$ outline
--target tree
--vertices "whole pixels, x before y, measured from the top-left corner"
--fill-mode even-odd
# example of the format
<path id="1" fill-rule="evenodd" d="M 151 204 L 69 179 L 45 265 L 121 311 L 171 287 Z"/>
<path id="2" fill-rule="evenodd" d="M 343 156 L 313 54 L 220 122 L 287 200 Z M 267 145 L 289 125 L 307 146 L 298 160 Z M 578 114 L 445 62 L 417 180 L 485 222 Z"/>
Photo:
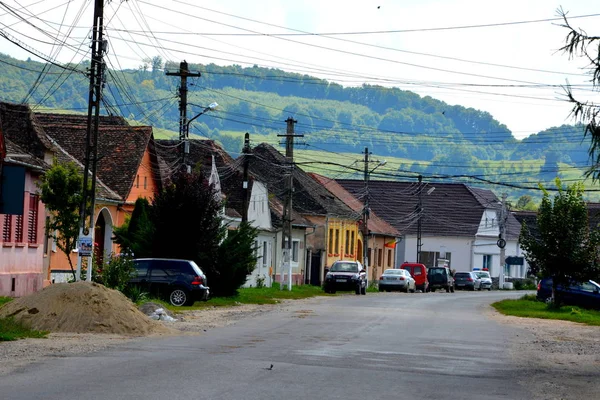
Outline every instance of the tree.
<path id="1" fill-rule="evenodd" d="M 536 210 L 536 206 L 531 196 L 529 195 L 522 195 L 517 201 L 516 205 L 516 209 L 521 210 L 530 211 L 534 211 Z"/>
<path id="2" fill-rule="evenodd" d="M 567 286 L 574 281 L 580 282 L 595 278 L 598 272 L 598 247 L 600 243 L 600 232 L 596 230 L 590 230 L 587 207 L 583 199 L 583 185 L 579 182 L 565 188 L 557 177 L 556 182 L 558 192 L 552 200 L 548 192 L 542 188 L 544 194 L 537 215 L 537 234 L 532 234 L 525 223 L 522 228 L 519 240 L 528 262 L 536 266 L 542 276 L 551 277 L 553 281 L 553 300 L 556 304 L 560 304 L 560 300 L 555 297 L 557 285 Z"/>
<path id="3" fill-rule="evenodd" d="M 131 217 L 124 222 L 120 227 L 114 229 L 114 241 L 119 244 L 123 253 L 131 254 L 135 257 L 140 258 L 151 257 L 152 253 L 152 244 L 154 233 L 154 226 L 149 215 L 150 209 L 150 205 L 147 199 L 139 197 L 136 201 Z"/>
<path id="4" fill-rule="evenodd" d="M 46 228 L 55 241 L 57 246 L 66 256 L 75 279 L 76 275 L 71 258 L 71 253 L 76 247 L 80 226 L 80 209 L 82 198 L 83 178 L 75 163 L 60 163 L 55 160 L 52 166 L 41 178 L 39 185 L 41 192 L 41 199 L 46 207 L 52 214 Z"/>
<path id="5" fill-rule="evenodd" d="M 155 196 L 150 209 L 150 214 L 154 227 L 152 253 L 153 257 L 188 259 L 196 262 L 206 274 L 213 295 L 227 296 L 235 294 L 238 288 L 245 283 L 247 276 L 252 270 L 256 262 L 254 244 L 256 237 L 256 230 L 242 223 L 238 230 L 228 232 L 221 215 L 222 202 L 216 198 L 214 188 L 209 185 L 201 171 L 195 171 L 191 174 L 183 173 L 176 174 L 170 184 L 161 192 Z"/>
<path id="6" fill-rule="evenodd" d="M 572 59 L 578 57 L 584 58 L 589 63 L 588 68 L 591 73 L 593 90 L 600 90 L 600 36 L 592 36 L 588 35 L 582 30 L 578 30 L 572 27 L 567 18 L 567 14 L 561 7 L 557 11 L 558 15 L 563 18 L 564 22 L 561 26 L 569 30 L 565 40 L 565 45 L 560 49 Z M 590 136 L 591 142 L 588 151 L 589 157 L 595 163 L 587 172 L 588 176 L 592 176 L 594 180 L 600 179 L 600 104 L 596 104 L 588 101 L 581 101 L 576 99 L 571 88 L 568 84 L 565 89 L 568 101 L 573 104 L 571 114 L 576 120 L 585 124 L 584 137 Z"/>

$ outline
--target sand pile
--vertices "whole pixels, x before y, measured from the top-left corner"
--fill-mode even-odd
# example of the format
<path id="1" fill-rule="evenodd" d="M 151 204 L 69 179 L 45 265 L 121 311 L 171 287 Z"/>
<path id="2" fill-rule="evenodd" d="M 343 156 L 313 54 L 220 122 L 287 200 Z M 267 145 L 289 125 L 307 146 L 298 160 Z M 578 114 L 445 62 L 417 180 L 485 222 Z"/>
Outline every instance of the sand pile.
<path id="1" fill-rule="evenodd" d="M 0 317 L 13 317 L 28 327 L 38 330 L 46 330 L 51 332 L 106 333 L 137 336 L 174 333 L 159 322 L 150 319 L 135 307 L 133 303 L 120 292 L 95 283 L 78 282 L 76 283 L 60 283 L 51 285 L 39 292 L 17 299 L 6 304 L 0 309 Z"/>

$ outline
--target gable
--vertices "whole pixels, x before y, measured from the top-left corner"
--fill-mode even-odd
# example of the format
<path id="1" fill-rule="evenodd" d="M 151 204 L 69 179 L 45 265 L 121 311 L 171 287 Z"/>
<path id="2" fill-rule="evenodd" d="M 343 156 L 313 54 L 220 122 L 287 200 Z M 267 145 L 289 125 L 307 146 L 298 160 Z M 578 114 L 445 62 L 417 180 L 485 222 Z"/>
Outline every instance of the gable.
<path id="1" fill-rule="evenodd" d="M 158 173 L 153 162 L 149 149 L 146 149 L 142 157 L 142 159 L 132 183 L 132 187 L 126 200 L 129 203 L 134 203 L 140 197 L 144 197 L 149 200 L 152 200 L 154 196 L 159 190 L 159 184 Z"/>

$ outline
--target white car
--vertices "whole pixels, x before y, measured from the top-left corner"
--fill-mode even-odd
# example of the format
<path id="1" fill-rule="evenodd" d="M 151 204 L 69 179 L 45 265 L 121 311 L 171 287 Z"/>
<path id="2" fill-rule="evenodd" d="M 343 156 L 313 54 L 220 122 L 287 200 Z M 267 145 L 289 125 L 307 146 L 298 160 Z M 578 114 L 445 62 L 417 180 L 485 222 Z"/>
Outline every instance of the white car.
<path id="1" fill-rule="evenodd" d="M 484 271 L 476 270 L 477 271 L 472 271 L 480 278 L 481 282 L 480 288 L 481 290 L 486 289 L 491 292 L 492 284 L 492 280 L 490 275 L 488 271 Z"/>
<path id="2" fill-rule="evenodd" d="M 416 291 L 416 284 L 414 279 L 411 275 L 409 271 L 402 269 L 386 269 L 383 274 L 380 278 L 379 283 L 379 292 L 385 291 L 398 290 L 408 293 L 409 291 L 413 293 Z"/>

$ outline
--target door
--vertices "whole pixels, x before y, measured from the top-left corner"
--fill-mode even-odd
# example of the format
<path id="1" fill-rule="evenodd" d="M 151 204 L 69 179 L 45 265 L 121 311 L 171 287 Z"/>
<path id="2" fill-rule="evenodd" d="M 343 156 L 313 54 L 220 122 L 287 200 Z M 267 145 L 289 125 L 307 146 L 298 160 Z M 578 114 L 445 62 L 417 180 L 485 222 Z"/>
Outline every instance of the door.
<path id="1" fill-rule="evenodd" d="M 311 260 L 311 266 L 310 283 L 311 285 L 320 286 L 321 284 L 320 274 L 321 260 L 321 250 L 316 252 L 312 253 Z"/>

